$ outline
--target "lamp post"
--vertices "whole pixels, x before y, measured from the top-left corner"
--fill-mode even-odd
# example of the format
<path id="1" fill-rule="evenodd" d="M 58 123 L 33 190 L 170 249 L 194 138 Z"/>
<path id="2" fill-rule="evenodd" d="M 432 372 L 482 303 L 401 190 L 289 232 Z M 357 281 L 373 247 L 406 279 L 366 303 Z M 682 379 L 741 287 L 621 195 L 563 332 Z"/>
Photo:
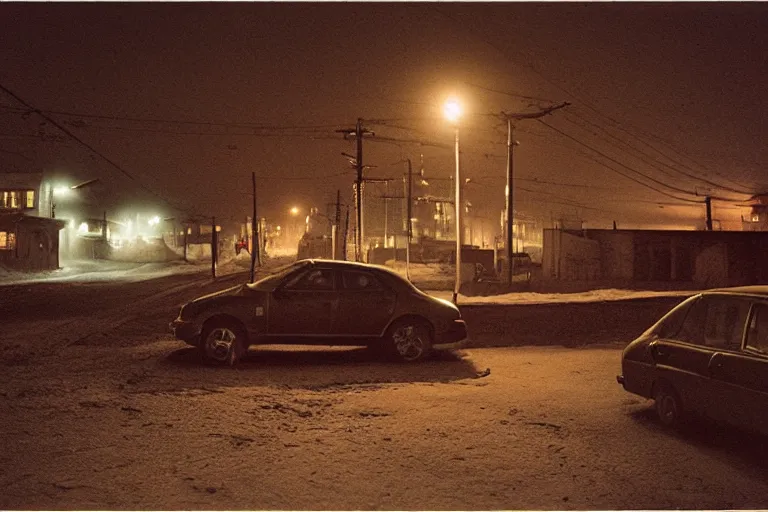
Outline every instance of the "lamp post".
<path id="1" fill-rule="evenodd" d="M 456 254 L 455 259 L 456 267 L 455 284 L 452 299 L 455 305 L 457 303 L 459 290 L 461 282 L 461 242 L 462 236 L 461 213 L 461 187 L 459 157 L 459 122 L 462 112 L 461 106 L 455 98 L 447 101 L 444 107 L 444 115 L 449 122 L 454 125 L 455 137 L 454 136 L 455 164 L 455 200 L 456 244 Z"/>
<path id="2" fill-rule="evenodd" d="M 298 217 L 301 209 L 295 206 L 290 209 L 290 213 L 293 218 L 292 225 L 293 237 L 301 238 L 299 227 L 299 222 Z"/>

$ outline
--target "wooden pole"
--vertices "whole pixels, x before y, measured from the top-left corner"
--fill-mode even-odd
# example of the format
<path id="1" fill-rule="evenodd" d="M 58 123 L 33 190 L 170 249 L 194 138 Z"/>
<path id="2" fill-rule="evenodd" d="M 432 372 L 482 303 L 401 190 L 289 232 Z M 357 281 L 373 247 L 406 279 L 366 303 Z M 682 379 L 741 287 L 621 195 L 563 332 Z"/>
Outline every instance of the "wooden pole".
<path id="1" fill-rule="evenodd" d="M 260 243 L 258 227 L 257 208 L 256 183 L 256 177 L 255 172 L 252 172 L 252 192 L 253 198 L 252 211 L 251 242 L 251 256 L 250 279 L 251 283 L 253 283 L 255 279 L 255 267 L 258 259 L 260 264 Z"/>
<path id="2" fill-rule="evenodd" d="M 212 222 L 211 245 L 211 264 L 212 276 L 215 280 L 216 276 L 216 270 L 217 248 L 217 239 L 216 224 L 215 217 L 212 217 Z"/>

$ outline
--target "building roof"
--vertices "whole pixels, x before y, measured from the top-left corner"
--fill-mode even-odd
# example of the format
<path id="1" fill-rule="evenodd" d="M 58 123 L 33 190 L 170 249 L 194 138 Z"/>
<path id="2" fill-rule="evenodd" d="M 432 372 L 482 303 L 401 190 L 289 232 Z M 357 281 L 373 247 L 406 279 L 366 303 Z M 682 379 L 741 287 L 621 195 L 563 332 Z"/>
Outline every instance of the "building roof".
<path id="1" fill-rule="evenodd" d="M 36 190 L 39 188 L 42 181 L 43 174 L 40 172 L 28 172 L 24 173 L 14 172 L 6 172 L 0 171 L 0 189 L 12 190 L 13 189 L 31 189 Z"/>
<path id="2" fill-rule="evenodd" d="M 59 230 L 64 228 L 68 224 L 64 220 L 45 217 L 40 217 L 28 215 L 18 212 L 14 212 L 10 213 L 0 213 L 0 229 L 9 229 L 14 228 L 18 223 L 35 224 L 43 226 L 54 226 Z"/>

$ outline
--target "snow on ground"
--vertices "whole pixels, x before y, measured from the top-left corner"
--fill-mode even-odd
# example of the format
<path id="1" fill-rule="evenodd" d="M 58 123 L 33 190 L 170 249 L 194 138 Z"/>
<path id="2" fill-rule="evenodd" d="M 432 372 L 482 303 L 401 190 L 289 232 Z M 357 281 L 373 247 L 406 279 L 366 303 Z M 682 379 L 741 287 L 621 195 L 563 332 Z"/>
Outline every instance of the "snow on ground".
<path id="1" fill-rule="evenodd" d="M 553 293 L 519 292 L 488 296 L 467 296 L 459 293 L 458 301 L 460 305 L 505 304 L 536 304 L 566 302 L 577 302 L 581 303 L 663 297 L 686 297 L 694 295 L 697 291 L 648 291 L 617 289 L 600 289 L 575 293 Z M 451 300 L 455 276 L 455 266 L 444 264 L 431 264 L 411 263 L 409 271 L 411 280 L 417 287 L 436 297 Z M 394 270 L 405 278 L 405 262 L 388 261 L 386 266 Z"/>
<path id="2" fill-rule="evenodd" d="M 62 261 L 62 268 L 54 271 L 33 273 L 16 272 L 0 268 L 0 286 L 40 282 L 85 282 L 112 281 L 135 282 L 182 274 L 210 274 L 210 261 L 176 261 L 152 263 L 138 263 L 103 260 Z M 536 304 L 566 302 L 594 302 L 624 300 L 659 297 L 685 297 L 693 295 L 696 291 L 645 291 L 614 289 L 602 289 L 575 293 L 552 293 L 516 292 L 492 296 L 467 296 L 460 294 L 457 301 L 461 305 L 506 304 Z M 450 300 L 453 291 L 429 289 L 433 287 L 446 288 L 435 284 L 453 283 L 453 268 L 447 265 L 412 264 L 410 272 L 412 280 L 416 286 L 433 296 Z M 217 266 L 217 275 L 222 276 L 250 270 L 250 255 L 245 251 L 237 255 L 225 260 Z M 266 258 L 262 265 L 265 270 L 288 263 L 291 258 Z M 399 261 L 393 269 L 404 275 L 406 267 Z"/>
<path id="3" fill-rule="evenodd" d="M 61 269 L 42 272 L 22 272 L 10 270 L 0 267 L 0 286 L 44 282 L 85 282 L 112 281 L 135 282 L 182 274 L 203 274 L 212 272 L 210 260 L 186 261 L 181 260 L 149 263 L 145 263 L 105 260 L 73 260 L 61 262 Z M 217 265 L 217 277 L 250 270 L 250 255 L 243 251 L 239 255 L 228 258 Z M 271 259 L 267 258 L 262 266 L 268 269 L 284 264 L 285 260 L 277 258 Z"/>
<path id="4" fill-rule="evenodd" d="M 581 303 L 638 299 L 658 297 L 686 297 L 694 295 L 697 291 L 648 291 L 613 289 L 600 289 L 575 293 L 552 293 L 518 292 L 504 294 L 493 296 L 466 296 L 459 293 L 458 300 L 459 305 L 522 304 L 567 303 Z M 427 291 L 430 295 L 448 300 L 452 300 L 452 291 Z"/>

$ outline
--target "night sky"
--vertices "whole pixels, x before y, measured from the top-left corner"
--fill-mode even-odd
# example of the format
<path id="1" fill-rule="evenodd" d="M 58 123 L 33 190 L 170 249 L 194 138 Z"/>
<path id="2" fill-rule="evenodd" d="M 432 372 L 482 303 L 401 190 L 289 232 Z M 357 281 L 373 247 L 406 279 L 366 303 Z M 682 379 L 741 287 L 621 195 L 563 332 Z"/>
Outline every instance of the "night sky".
<path id="1" fill-rule="evenodd" d="M 174 206 L 202 215 L 241 220 L 250 211 L 250 173 L 258 173 L 259 214 L 280 222 L 291 206 L 326 208 L 341 188 L 343 201 L 350 203 L 354 172 L 340 152 L 354 153 L 354 144 L 335 132 L 362 118 L 375 135 L 363 145 L 368 177 L 402 177 L 405 157 L 429 177 L 448 178 L 453 171 L 453 130 L 442 117 L 442 102 L 453 94 L 467 109 L 460 126 L 462 175 L 472 178 L 464 196 L 495 226 L 504 202 L 506 125 L 495 115 L 501 112 L 531 112 L 566 101 L 572 105 L 541 119 L 516 124 L 515 209 L 521 217 L 583 220 L 587 227 L 609 227 L 614 219 L 622 227 L 703 227 L 702 195 L 714 196 L 714 217 L 723 228 L 737 228 L 746 198 L 768 189 L 767 111 L 768 3 L 558 3 L 373 4 L 338 3 L 0 4 L 0 84 L 48 115 L 121 167 L 122 172 L 75 142 L 7 95 L 0 92 L 0 160 L 4 172 L 40 169 L 74 182 L 100 177 L 101 183 L 87 194 L 88 207 L 116 216 L 142 202 L 166 216 L 182 215 Z"/>

